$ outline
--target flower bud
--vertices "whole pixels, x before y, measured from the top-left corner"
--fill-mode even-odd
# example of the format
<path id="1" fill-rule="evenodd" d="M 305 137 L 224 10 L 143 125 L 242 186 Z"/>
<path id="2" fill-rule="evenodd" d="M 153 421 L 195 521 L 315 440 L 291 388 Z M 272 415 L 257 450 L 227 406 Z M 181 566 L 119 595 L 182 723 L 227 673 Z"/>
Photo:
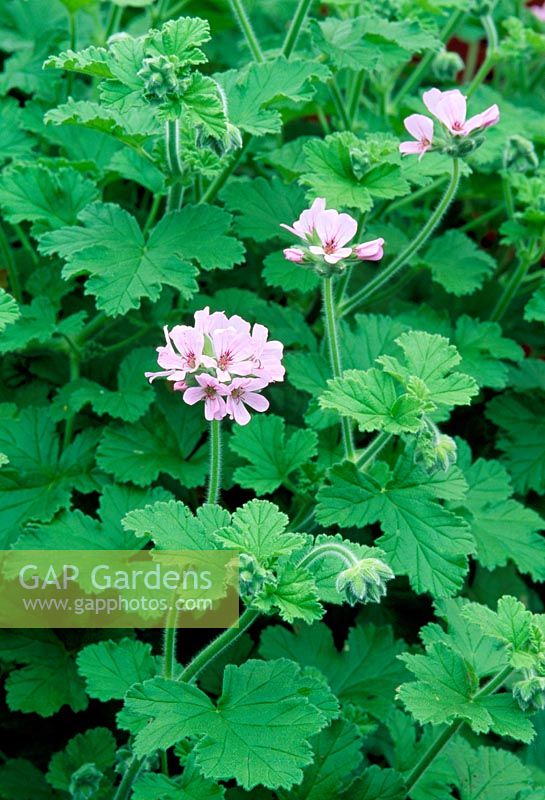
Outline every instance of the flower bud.
<path id="1" fill-rule="evenodd" d="M 241 599 L 247 603 L 264 592 L 267 586 L 275 586 L 277 581 L 273 573 L 260 565 L 257 561 L 254 556 L 242 552 L 239 557 L 239 588 Z"/>
<path id="2" fill-rule="evenodd" d="M 545 709 L 545 676 L 540 676 L 535 673 L 535 670 L 525 671 L 525 677 L 513 685 L 512 692 L 520 707 L 524 710 L 541 710 Z"/>
<path id="3" fill-rule="evenodd" d="M 414 462 L 420 465 L 427 471 L 432 473 L 440 469 L 447 471 L 449 467 L 456 463 L 457 457 L 457 446 L 455 440 L 451 437 L 442 433 L 431 423 L 425 422 L 425 426 L 417 434 L 414 456 Z"/>
<path id="4" fill-rule="evenodd" d="M 69 786 L 69 792 L 73 800 L 89 800 L 95 797 L 100 787 L 100 784 L 103 778 L 103 773 L 98 769 L 94 763 L 88 763 L 82 765 L 79 769 L 72 774 Z"/>
<path id="5" fill-rule="evenodd" d="M 349 151 L 349 155 L 352 171 L 355 177 L 358 181 L 362 179 L 365 174 L 369 170 L 371 163 L 367 153 L 358 148 L 351 148 Z"/>
<path id="6" fill-rule="evenodd" d="M 519 172 L 527 172 L 535 170 L 539 166 L 539 161 L 532 142 L 526 138 L 517 134 L 513 134 L 507 141 L 504 147 L 503 156 L 504 167 Z"/>
<path id="7" fill-rule="evenodd" d="M 463 60 L 458 53 L 449 51 L 444 49 L 435 56 L 431 66 L 434 75 L 441 83 L 450 83 L 454 82 L 458 73 L 464 68 L 464 64 Z"/>
<path id="8" fill-rule="evenodd" d="M 295 247 L 288 247 L 283 250 L 284 257 L 289 261 L 296 263 L 302 263 L 305 257 L 305 253 L 302 249 Z"/>
<path id="9" fill-rule="evenodd" d="M 380 602 L 381 597 L 386 594 L 386 582 L 394 578 L 394 573 L 386 563 L 376 558 L 365 558 L 339 573 L 336 582 L 336 588 L 339 593 L 344 594 L 349 604 L 354 605 L 359 602 L 363 603 L 370 602 Z"/>
<path id="10" fill-rule="evenodd" d="M 174 61 L 163 55 L 145 58 L 142 67 L 137 74 L 144 82 L 144 87 L 145 93 L 148 99 L 153 102 L 161 102 L 165 100 L 170 96 L 177 95 L 182 92 L 182 86 L 177 74 L 177 66 Z"/>

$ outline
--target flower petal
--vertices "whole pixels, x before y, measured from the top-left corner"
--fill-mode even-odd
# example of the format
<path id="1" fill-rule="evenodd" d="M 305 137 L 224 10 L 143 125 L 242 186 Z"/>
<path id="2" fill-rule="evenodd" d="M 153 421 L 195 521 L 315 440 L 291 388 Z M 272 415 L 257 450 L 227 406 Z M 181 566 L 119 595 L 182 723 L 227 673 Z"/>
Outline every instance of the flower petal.
<path id="1" fill-rule="evenodd" d="M 426 141 L 431 142 L 433 138 L 434 127 L 433 122 L 429 117 L 421 114 L 413 114 L 404 119 L 404 125 L 406 129 L 413 137 L 419 141 Z"/>
<path id="2" fill-rule="evenodd" d="M 430 113 L 436 116 L 436 108 L 437 104 L 440 100 L 443 93 L 437 88 L 432 88 L 423 94 L 423 100 L 424 104 Z"/>
<path id="3" fill-rule="evenodd" d="M 459 90 L 455 89 L 447 92 L 443 92 L 441 98 L 436 105 L 435 116 L 453 133 L 458 134 L 462 134 L 467 112 L 467 107 L 466 98 Z"/>
<path id="4" fill-rule="evenodd" d="M 413 154 L 422 154 L 429 148 L 425 147 L 418 141 L 406 141 L 400 143 L 399 148 L 400 152 L 404 155 Z"/>
<path id="5" fill-rule="evenodd" d="M 499 122 L 500 116 L 499 107 L 495 104 L 494 104 L 482 112 L 473 116 L 467 120 L 464 126 L 464 133 L 469 135 L 473 130 L 482 129 L 496 124 Z"/>

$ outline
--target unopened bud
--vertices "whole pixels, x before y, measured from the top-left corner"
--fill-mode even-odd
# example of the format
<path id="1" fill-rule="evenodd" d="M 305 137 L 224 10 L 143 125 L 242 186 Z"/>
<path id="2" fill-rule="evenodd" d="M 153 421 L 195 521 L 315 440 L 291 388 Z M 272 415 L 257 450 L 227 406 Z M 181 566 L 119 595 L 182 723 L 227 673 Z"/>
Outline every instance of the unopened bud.
<path id="1" fill-rule="evenodd" d="M 180 95 L 183 91 L 183 87 L 179 79 L 177 66 L 174 61 L 163 55 L 160 55 L 144 59 L 142 68 L 137 73 L 140 78 L 144 81 L 145 87 L 145 92 L 148 99 L 153 102 L 161 102 L 169 97 Z"/>
<path id="2" fill-rule="evenodd" d="M 100 787 L 100 784 L 103 778 L 103 773 L 98 769 L 94 763 L 88 763 L 83 765 L 75 772 L 71 776 L 69 787 L 69 792 L 73 800 L 90 800 L 95 797 Z"/>
<path id="3" fill-rule="evenodd" d="M 394 578 L 394 573 L 386 563 L 376 558 L 365 558 L 339 573 L 336 582 L 336 589 L 340 594 L 344 594 L 349 604 L 354 605 L 359 602 L 363 603 L 370 602 L 379 602 L 386 593 L 386 582 Z"/>
<path id="4" fill-rule="evenodd" d="M 513 134 L 507 141 L 504 147 L 503 156 L 504 167 L 519 172 L 527 172 L 535 170 L 539 164 L 539 160 L 536 154 L 533 143 L 526 138 L 517 134 Z"/>
<path id="5" fill-rule="evenodd" d="M 349 155 L 352 171 L 355 177 L 359 182 L 369 170 L 371 162 L 368 155 L 362 150 L 358 148 L 351 148 L 349 151 Z"/>
<path id="6" fill-rule="evenodd" d="M 248 603 L 263 593 L 268 586 L 275 586 L 277 582 L 276 578 L 273 573 L 260 565 L 253 555 L 241 553 L 239 557 L 239 589 L 241 598 L 244 602 Z"/>
<path id="7" fill-rule="evenodd" d="M 534 670 L 525 671 L 525 677 L 513 685 L 512 692 L 520 707 L 524 710 L 541 710 L 545 709 L 545 676 L 540 676 L 536 674 Z"/>
<path id="8" fill-rule="evenodd" d="M 431 65 L 434 76 L 441 82 L 445 83 L 454 81 L 458 73 L 464 68 L 464 64 L 463 60 L 458 53 L 445 50 L 441 50 L 435 57 Z"/>
<path id="9" fill-rule="evenodd" d="M 417 434 L 414 456 L 414 462 L 420 465 L 427 471 L 432 473 L 440 469 L 446 471 L 457 461 L 457 446 L 455 440 L 451 437 L 442 433 L 433 425 L 426 423 L 424 428 Z"/>

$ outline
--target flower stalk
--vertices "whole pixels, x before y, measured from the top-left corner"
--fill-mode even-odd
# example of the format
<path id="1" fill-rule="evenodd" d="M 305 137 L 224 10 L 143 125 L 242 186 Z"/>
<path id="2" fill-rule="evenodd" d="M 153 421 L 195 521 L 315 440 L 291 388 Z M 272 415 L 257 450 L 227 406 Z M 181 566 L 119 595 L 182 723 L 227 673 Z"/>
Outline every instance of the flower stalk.
<path id="1" fill-rule="evenodd" d="M 286 58 L 289 58 L 294 49 L 301 29 L 305 21 L 312 2 L 312 0 L 299 0 L 297 8 L 293 17 L 281 51 Z"/>
<path id="2" fill-rule="evenodd" d="M 409 774 L 405 782 L 405 789 L 409 794 L 434 760 L 448 743 L 464 725 L 464 720 L 457 720 L 442 731 Z M 508 664 L 495 676 L 476 693 L 474 699 L 481 698 L 491 695 L 501 687 L 512 673 L 514 669 Z"/>
<path id="3" fill-rule="evenodd" d="M 262 50 L 248 15 L 244 6 L 243 0 L 229 0 L 232 12 L 246 40 L 246 42 L 254 60 L 259 63 L 265 62 L 265 58 Z"/>
<path id="4" fill-rule="evenodd" d="M 456 194 L 460 179 L 460 166 L 459 159 L 453 157 L 451 179 L 443 197 L 435 210 L 413 240 L 409 244 L 397 257 L 393 262 L 365 285 L 362 289 L 340 304 L 338 311 L 340 317 L 350 313 L 366 302 L 380 289 L 396 275 L 400 272 L 412 256 L 416 254 L 425 243 L 436 228 L 452 202 Z"/>
<path id="5" fill-rule="evenodd" d="M 342 377 L 342 366 L 339 341 L 335 316 L 335 307 L 333 285 L 333 277 L 323 277 L 323 302 L 326 331 L 332 372 L 334 377 Z M 353 461 L 355 457 L 355 452 L 350 421 L 346 418 L 342 416 L 341 420 L 342 434 L 345 453 L 346 458 Z"/>
<path id="6" fill-rule="evenodd" d="M 182 183 L 183 171 L 183 167 L 180 155 L 180 123 L 178 119 L 173 120 L 168 120 L 165 125 L 165 144 L 167 163 L 173 182 L 168 191 L 167 204 L 166 208 L 167 212 L 180 209 L 183 201 L 184 187 Z"/>
<path id="7" fill-rule="evenodd" d="M 209 439 L 210 447 L 210 462 L 209 479 L 206 502 L 212 504 L 217 503 L 219 496 L 221 485 L 221 424 L 219 420 L 214 419 L 210 421 L 210 435 Z"/>

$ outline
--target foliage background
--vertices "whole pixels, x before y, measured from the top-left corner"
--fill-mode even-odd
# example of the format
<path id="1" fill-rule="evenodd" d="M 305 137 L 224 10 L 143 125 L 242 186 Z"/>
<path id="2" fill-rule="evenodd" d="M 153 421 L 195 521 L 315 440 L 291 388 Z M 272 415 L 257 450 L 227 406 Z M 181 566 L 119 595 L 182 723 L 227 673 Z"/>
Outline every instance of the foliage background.
<path id="1" fill-rule="evenodd" d="M 303 784 L 278 797 L 404 798 L 403 779 L 430 744 L 437 726 L 465 717 L 455 702 L 450 712 L 436 699 L 450 682 L 464 698 L 501 663 L 493 624 L 454 596 L 494 609 L 500 597 L 511 594 L 539 615 L 545 564 L 541 517 L 545 487 L 544 348 L 545 294 L 542 284 L 545 113 L 543 28 L 521 3 L 409 2 L 314 2 L 290 58 L 280 52 L 298 4 L 289 0 L 246 3 L 260 48 L 252 54 L 228 3 L 71 0 L 5 0 L 0 11 L 2 127 L 0 131 L 1 319 L 0 444 L 0 540 L 3 548 L 131 548 L 146 544 L 120 522 L 129 511 L 175 497 L 195 510 L 203 500 L 208 467 L 206 428 L 201 410 L 187 407 L 164 386 L 146 385 L 163 324 L 183 321 L 204 304 L 263 323 L 286 347 L 287 380 L 270 391 L 272 411 L 225 435 L 223 504 L 232 511 L 256 496 L 272 501 L 309 534 L 338 532 L 356 543 L 382 545 L 398 577 L 381 605 L 354 609 L 329 604 L 322 622 L 285 624 L 267 617 L 232 650 L 232 660 L 289 658 L 322 671 L 342 706 L 342 716 L 312 740 L 321 780 L 307 767 Z M 342 460 L 337 412 L 318 403 L 330 374 L 324 345 L 318 277 L 283 259 L 281 249 L 289 243 L 278 223 L 291 222 L 316 195 L 358 217 L 364 238 L 385 237 L 387 259 L 398 255 L 438 205 L 452 162 L 438 153 L 401 161 L 397 149 L 405 114 L 421 111 L 421 90 L 433 85 L 469 87 L 475 111 L 497 101 L 502 121 L 463 163 L 461 188 L 440 227 L 399 276 L 339 323 L 345 369 L 369 370 L 380 356 L 401 356 L 396 338 L 412 330 L 447 337 L 460 353 L 457 369 L 478 382 L 470 404 L 444 408 L 434 419 L 459 443 L 458 465 L 433 476 L 413 464 L 414 437 L 405 432 L 389 441 L 371 479 Z M 161 644 L 154 633 L 1 632 L 0 656 L 6 692 L 0 720 L 6 741 L 0 773 L 0 798 L 110 797 L 128 735 L 115 722 L 126 688 L 156 673 Z M 242 149 L 226 141 L 221 104 L 203 88 L 182 114 L 183 207 L 165 218 L 166 193 L 179 189 L 164 150 L 163 122 L 150 104 L 100 95 L 100 67 L 58 53 L 103 45 L 119 29 L 138 37 L 181 14 L 209 19 L 212 35 L 200 73 L 218 79 L 227 95 L 229 121 L 242 133 Z M 448 746 L 410 796 L 416 798 L 540 798 L 545 783 L 542 736 L 533 740 L 529 718 L 510 705 L 510 715 L 492 727 L 476 722 Z M 271 797 L 269 788 L 245 792 L 226 778 L 220 787 L 197 775 L 190 741 L 169 758 L 174 783 L 144 776 L 133 797 Z M 425 652 L 438 685 L 415 684 L 398 654 Z M 538 247 L 502 318 L 493 319 L 498 298 L 527 255 L 530 241 Z M 535 146 L 536 164 L 504 162 L 511 135 L 520 133 Z M 437 58 L 443 39 L 464 57 L 465 68 L 445 79 Z M 180 636 L 179 659 L 185 663 L 209 640 L 207 633 Z M 110 695 L 100 687 L 109 657 L 125 678 Z M 381 267 L 373 264 L 354 269 L 348 291 L 362 289 Z M 221 692 L 220 662 L 199 683 L 212 698 Z M 357 445 L 364 447 L 374 426 L 362 426 Z M 72 775 L 89 763 L 96 767 L 78 783 Z M 537 712 L 532 724 L 543 732 L 544 711 Z M 492 15 L 497 43 L 482 21 Z"/>

